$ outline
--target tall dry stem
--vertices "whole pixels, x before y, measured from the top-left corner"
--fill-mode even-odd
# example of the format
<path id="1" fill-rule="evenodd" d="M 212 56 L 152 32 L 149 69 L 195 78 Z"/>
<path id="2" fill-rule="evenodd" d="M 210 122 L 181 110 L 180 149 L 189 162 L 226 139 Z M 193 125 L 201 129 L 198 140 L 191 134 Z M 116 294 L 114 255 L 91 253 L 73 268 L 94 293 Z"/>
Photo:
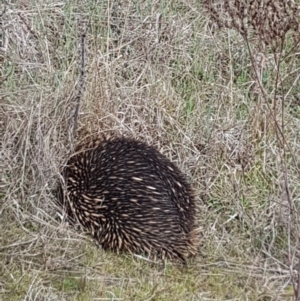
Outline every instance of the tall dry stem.
<path id="1" fill-rule="evenodd" d="M 269 121 L 273 126 L 278 143 L 278 147 L 282 149 L 281 155 L 282 175 L 284 179 L 283 189 L 286 201 L 289 207 L 289 214 L 287 226 L 288 256 L 295 297 L 298 301 L 300 297 L 300 291 L 299 284 L 300 275 L 298 272 L 298 280 L 293 281 L 293 264 L 291 246 L 291 227 L 294 206 L 290 191 L 288 177 L 288 167 L 287 156 L 290 155 L 295 165 L 296 161 L 285 136 L 285 124 L 284 115 L 286 94 L 285 93 L 285 84 L 281 75 L 281 66 L 289 55 L 295 51 L 300 42 L 300 33 L 299 18 L 300 8 L 294 1 L 286 0 L 253 0 L 249 1 L 239 0 L 233 0 L 217 1 L 205 0 L 204 5 L 209 14 L 210 18 L 220 29 L 225 28 L 238 32 L 242 37 L 246 45 L 251 63 L 253 80 L 258 91 L 259 111 L 262 115 L 266 113 L 264 109 L 266 107 L 268 111 Z M 271 92 L 264 82 L 262 75 L 265 71 L 269 53 L 273 54 L 272 62 L 275 67 L 273 77 L 273 83 Z M 285 53 L 286 44 L 292 44 L 289 51 Z M 292 233 L 296 238 L 296 243 L 298 246 L 299 236 L 297 233 Z M 278 100 L 282 102 L 278 108 Z M 280 113 L 281 121 L 277 118 Z M 273 103 L 272 107 L 269 102 Z M 298 175 L 300 176 L 299 168 Z"/>

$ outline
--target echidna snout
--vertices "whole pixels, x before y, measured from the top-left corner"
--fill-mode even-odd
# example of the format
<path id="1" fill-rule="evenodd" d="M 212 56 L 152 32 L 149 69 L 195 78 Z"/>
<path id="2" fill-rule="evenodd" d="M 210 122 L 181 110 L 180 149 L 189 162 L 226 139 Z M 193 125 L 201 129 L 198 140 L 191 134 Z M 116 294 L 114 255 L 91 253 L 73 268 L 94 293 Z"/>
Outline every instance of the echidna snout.
<path id="1" fill-rule="evenodd" d="M 70 158 L 64 171 L 67 196 L 64 201 L 67 214 L 76 220 L 93 235 L 99 244 L 105 249 L 110 249 L 117 252 L 127 251 L 139 254 L 147 254 L 155 258 L 184 260 L 191 255 L 195 255 L 197 236 L 195 228 L 195 198 L 191 186 L 176 165 L 171 162 L 156 149 L 136 140 L 124 138 L 112 138 L 107 140 L 99 141 L 90 148 L 76 154 Z"/>

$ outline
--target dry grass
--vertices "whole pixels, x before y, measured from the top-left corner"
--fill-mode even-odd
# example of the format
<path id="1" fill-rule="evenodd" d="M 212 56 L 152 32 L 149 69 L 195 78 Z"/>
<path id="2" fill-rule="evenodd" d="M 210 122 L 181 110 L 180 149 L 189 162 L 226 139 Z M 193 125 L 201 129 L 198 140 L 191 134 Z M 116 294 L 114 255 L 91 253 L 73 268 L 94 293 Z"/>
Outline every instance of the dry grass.
<path id="1" fill-rule="evenodd" d="M 6 0 L 2 7 L 0 42 L 1 83 L 0 98 L 0 177 L 0 300 L 282 300 L 294 300 L 292 280 L 296 281 L 299 262 L 299 166 L 300 162 L 299 145 L 300 115 L 299 110 L 299 53 L 297 49 L 297 27 L 289 28 L 284 35 L 284 43 L 273 44 L 268 40 L 261 49 L 254 36 L 260 33 L 249 25 L 249 36 L 230 23 L 233 1 L 228 8 L 211 2 L 226 20 L 210 17 L 199 1 L 78 1 Z M 89 238 L 61 223 L 58 217 L 54 193 L 59 172 L 74 144 L 92 135 L 112 132 L 134 136 L 155 145 L 187 173 L 198 192 L 199 224 L 204 231 L 198 257 L 185 267 L 168 264 L 164 267 L 127 254 L 119 255 L 97 249 Z M 72 134 L 80 70 L 80 34 L 87 27 L 85 47 L 86 57 L 85 88 L 82 95 L 78 119 L 78 137 L 74 140 Z M 215 24 L 216 19 L 223 26 L 221 32 Z"/>

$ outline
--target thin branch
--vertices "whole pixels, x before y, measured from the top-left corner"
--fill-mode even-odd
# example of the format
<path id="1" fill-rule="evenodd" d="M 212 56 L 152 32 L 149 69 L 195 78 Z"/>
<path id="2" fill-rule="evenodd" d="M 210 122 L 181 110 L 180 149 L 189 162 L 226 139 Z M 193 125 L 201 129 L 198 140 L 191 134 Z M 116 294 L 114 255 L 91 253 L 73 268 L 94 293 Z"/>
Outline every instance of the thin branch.
<path id="1" fill-rule="evenodd" d="M 79 86 L 78 93 L 75 99 L 76 103 L 74 117 L 73 135 L 73 139 L 75 138 L 78 125 L 78 118 L 80 105 L 80 101 L 82 97 L 84 88 L 85 80 L 85 44 L 86 32 L 83 32 L 81 35 L 81 40 L 80 38 L 81 44 L 81 56 L 80 73 Z"/>

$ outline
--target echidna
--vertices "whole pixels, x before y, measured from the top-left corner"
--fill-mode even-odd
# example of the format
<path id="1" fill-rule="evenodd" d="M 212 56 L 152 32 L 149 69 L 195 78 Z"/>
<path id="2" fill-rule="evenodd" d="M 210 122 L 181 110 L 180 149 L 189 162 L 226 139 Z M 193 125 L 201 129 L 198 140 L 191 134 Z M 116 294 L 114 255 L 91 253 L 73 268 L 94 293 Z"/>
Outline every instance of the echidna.
<path id="1" fill-rule="evenodd" d="M 197 244 L 197 232 L 195 228 L 195 198 L 192 188 L 181 171 L 155 148 L 137 140 L 121 137 L 116 137 L 99 141 L 83 151 L 76 154 L 70 158 L 64 171 L 67 197 L 63 198 L 67 215 L 76 220 L 89 232 L 104 249 L 110 249 L 117 252 L 128 251 L 137 254 L 147 254 L 154 258 L 167 259 L 183 261 L 191 255 L 195 255 Z"/>

